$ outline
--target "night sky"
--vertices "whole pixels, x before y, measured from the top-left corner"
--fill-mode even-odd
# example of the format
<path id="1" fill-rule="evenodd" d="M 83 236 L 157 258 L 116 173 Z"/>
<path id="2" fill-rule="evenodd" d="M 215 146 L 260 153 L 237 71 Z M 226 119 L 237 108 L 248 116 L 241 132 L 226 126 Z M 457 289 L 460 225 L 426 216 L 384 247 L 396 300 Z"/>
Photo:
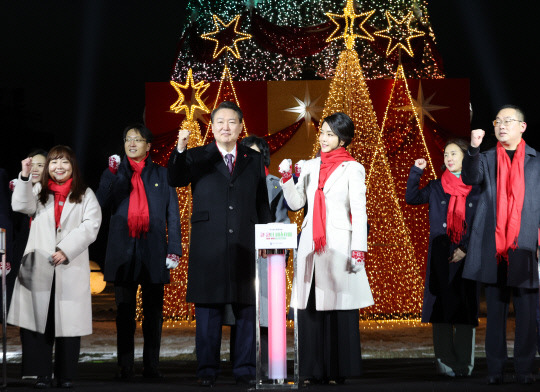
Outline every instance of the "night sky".
<path id="1" fill-rule="evenodd" d="M 20 169 L 20 160 L 34 147 L 50 147 L 57 144 L 67 144 L 74 147 L 88 183 L 94 188 L 110 154 L 122 151 L 121 132 L 127 123 L 143 120 L 145 82 L 168 81 L 171 68 L 175 61 L 176 47 L 185 16 L 185 1 L 99 0 L 73 0 L 5 1 L 0 6 L 0 105 L 3 154 L 0 163 L 14 178 Z M 485 128 L 489 135 L 494 133 L 491 123 L 499 106 L 508 102 L 522 106 L 527 117 L 528 127 L 524 138 L 534 147 L 540 150 L 540 138 L 536 129 L 540 128 L 537 92 L 540 86 L 537 73 L 540 67 L 538 33 L 538 15 L 534 1 L 515 0 L 510 3 L 497 0 L 432 0 L 429 4 L 430 16 L 448 78 L 469 78 L 471 82 L 471 97 L 474 113 L 472 126 Z"/>

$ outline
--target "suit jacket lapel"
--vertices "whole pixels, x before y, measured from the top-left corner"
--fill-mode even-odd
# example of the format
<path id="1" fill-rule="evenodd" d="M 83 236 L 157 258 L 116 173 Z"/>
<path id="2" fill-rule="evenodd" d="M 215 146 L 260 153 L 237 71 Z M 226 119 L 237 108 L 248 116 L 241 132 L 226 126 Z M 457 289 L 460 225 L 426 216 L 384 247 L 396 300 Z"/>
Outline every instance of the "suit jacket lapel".
<path id="1" fill-rule="evenodd" d="M 248 165 L 252 158 L 247 153 L 244 149 L 244 147 L 240 145 L 237 145 L 237 150 L 236 161 L 234 167 L 234 169 L 232 175 L 232 180 L 235 180 L 243 171 Z M 228 169 L 227 172 L 228 174 Z"/>
<path id="2" fill-rule="evenodd" d="M 326 181 L 324 188 L 324 192 L 326 193 L 335 183 L 342 175 L 345 170 L 346 162 L 342 162 L 331 174 Z"/>
<path id="3" fill-rule="evenodd" d="M 231 177 L 222 155 L 216 145 L 215 141 L 206 146 L 206 150 L 207 158 L 210 162 L 212 162 L 217 171 L 227 178 Z"/>

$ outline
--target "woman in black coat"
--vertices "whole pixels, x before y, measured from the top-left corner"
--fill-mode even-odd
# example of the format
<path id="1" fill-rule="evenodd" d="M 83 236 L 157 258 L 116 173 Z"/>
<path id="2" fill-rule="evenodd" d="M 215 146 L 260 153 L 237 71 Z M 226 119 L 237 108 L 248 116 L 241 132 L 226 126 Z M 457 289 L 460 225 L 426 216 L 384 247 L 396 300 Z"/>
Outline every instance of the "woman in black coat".
<path id="1" fill-rule="evenodd" d="M 476 282 L 462 278 L 462 274 L 467 252 L 469 237 L 480 189 L 463 184 L 460 177 L 463 157 L 467 150 L 467 142 L 455 138 L 447 143 L 444 150 L 444 164 L 446 169 L 440 179 L 430 181 L 426 187 L 420 189 L 419 184 L 422 173 L 427 164 L 424 159 L 417 159 L 409 174 L 405 199 L 408 204 L 418 205 L 428 203 L 429 209 L 430 232 L 422 316 L 422 323 L 432 323 L 433 331 L 433 341 L 438 373 L 449 376 L 467 376 L 471 374 L 474 364 L 474 352 L 475 328 L 478 324 L 478 287 Z"/>

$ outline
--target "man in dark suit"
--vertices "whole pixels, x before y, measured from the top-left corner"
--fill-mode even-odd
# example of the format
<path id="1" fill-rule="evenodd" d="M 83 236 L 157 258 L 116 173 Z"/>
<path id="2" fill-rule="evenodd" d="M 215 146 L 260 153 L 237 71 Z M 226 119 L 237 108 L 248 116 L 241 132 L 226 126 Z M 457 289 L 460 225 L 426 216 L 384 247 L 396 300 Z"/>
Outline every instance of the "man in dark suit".
<path id="1" fill-rule="evenodd" d="M 143 124 L 135 124 L 125 128 L 123 137 L 126 157 L 120 162 L 118 156 L 109 158 L 109 167 L 102 175 L 97 193 L 97 197 L 102 208 L 111 208 L 111 216 L 104 271 L 105 280 L 114 283 L 117 309 L 117 346 L 118 364 L 120 368 L 119 379 L 131 379 L 134 375 L 134 336 L 136 325 L 136 296 L 139 284 L 141 285 L 143 313 L 143 322 L 142 326 L 144 340 L 143 363 L 144 367 L 143 376 L 147 378 L 158 378 L 162 377 L 158 369 L 161 337 L 164 284 L 169 283 L 169 269 L 176 267 L 182 252 L 179 209 L 176 190 L 168 184 L 167 169 L 152 162 L 149 154 L 153 135 Z"/>
<path id="2" fill-rule="evenodd" d="M 242 129 L 242 112 L 235 103 L 223 102 L 211 113 L 212 129 L 216 141 L 205 146 L 187 149 L 189 134 L 188 130 L 179 130 L 178 146 L 172 153 L 168 164 L 170 185 L 183 187 L 191 184 L 193 207 L 191 219 L 191 234 L 186 301 L 196 303 L 196 349 L 198 364 L 197 375 L 202 386 L 213 386 L 219 371 L 222 318 L 226 304 L 231 304 L 236 319 L 237 337 L 234 350 L 233 374 L 238 384 L 250 383 L 255 377 L 255 249 L 254 224 L 271 222 L 262 155 L 252 149 L 236 144 Z"/>
<path id="3" fill-rule="evenodd" d="M 521 136 L 527 127 L 523 112 L 516 106 L 508 105 L 501 108 L 493 122 L 495 134 L 498 141 L 496 148 L 480 153 L 479 148 L 485 134 L 484 130 L 478 129 L 471 131 L 471 144 L 463 162 L 462 178 L 464 183 L 472 185 L 481 184 L 481 195 L 472 228 L 466 263 L 464 267 L 463 277 L 484 283 L 487 303 L 486 351 L 489 384 L 499 384 L 503 382 L 503 370 L 507 358 L 506 335 L 506 322 L 510 298 L 512 295 L 515 314 L 515 325 L 514 366 L 518 383 L 529 384 L 534 382 L 533 371 L 536 348 L 536 332 L 535 317 L 538 304 L 538 231 L 540 224 L 540 154 L 525 143 Z"/>

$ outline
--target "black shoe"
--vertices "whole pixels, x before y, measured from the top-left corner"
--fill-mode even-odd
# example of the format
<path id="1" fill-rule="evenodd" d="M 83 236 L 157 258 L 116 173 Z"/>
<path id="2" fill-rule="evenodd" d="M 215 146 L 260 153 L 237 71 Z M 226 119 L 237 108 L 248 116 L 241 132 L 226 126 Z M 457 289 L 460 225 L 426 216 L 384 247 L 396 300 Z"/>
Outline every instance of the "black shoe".
<path id="1" fill-rule="evenodd" d="M 206 387 L 213 387 L 215 384 L 215 377 L 211 376 L 203 376 L 199 378 L 198 382 L 199 386 Z"/>
<path id="2" fill-rule="evenodd" d="M 132 379 L 135 377 L 135 373 L 133 367 L 132 367 L 125 366 L 120 368 L 120 371 L 116 374 L 115 378 L 120 380 L 127 381 Z"/>
<path id="3" fill-rule="evenodd" d="M 499 385 L 503 383 L 503 376 L 501 375 L 489 375 L 487 379 L 487 384 L 490 385 Z"/>
<path id="4" fill-rule="evenodd" d="M 157 369 L 156 368 L 152 368 L 150 369 L 144 369 L 143 373 L 143 377 L 145 378 L 154 379 L 160 379 L 164 378 L 163 374 Z"/>
<path id="5" fill-rule="evenodd" d="M 71 380 L 67 379 L 58 379 L 57 383 L 57 387 L 60 388 L 73 388 L 73 383 Z"/>
<path id="6" fill-rule="evenodd" d="M 516 382 L 520 383 L 521 384 L 530 384 L 534 383 L 535 380 L 532 374 L 517 374 L 516 377 Z"/>
<path id="7" fill-rule="evenodd" d="M 236 377 L 236 384 L 239 385 L 255 385 L 255 379 L 253 376 L 249 376 L 247 375 L 245 376 L 240 376 Z"/>
<path id="8" fill-rule="evenodd" d="M 51 387 L 51 377 L 49 376 L 39 376 L 36 381 L 34 385 L 34 388 L 39 389 L 47 389 Z"/>

